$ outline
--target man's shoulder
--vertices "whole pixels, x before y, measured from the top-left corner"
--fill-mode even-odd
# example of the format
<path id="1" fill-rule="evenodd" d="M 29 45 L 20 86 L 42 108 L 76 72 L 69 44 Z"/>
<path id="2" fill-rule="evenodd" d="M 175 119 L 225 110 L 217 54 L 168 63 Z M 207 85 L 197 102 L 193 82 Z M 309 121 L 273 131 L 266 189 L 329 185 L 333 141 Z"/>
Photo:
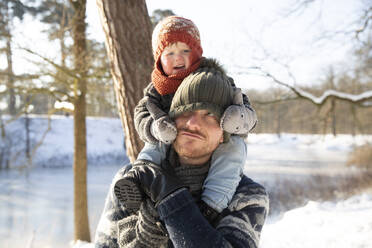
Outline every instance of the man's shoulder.
<path id="1" fill-rule="evenodd" d="M 236 193 L 257 194 L 267 195 L 267 193 L 265 187 L 258 183 L 253 180 L 245 175 L 243 175 L 239 184 L 236 190 Z"/>
<path id="2" fill-rule="evenodd" d="M 242 209 L 248 206 L 254 205 L 263 207 L 268 209 L 269 205 L 269 198 L 264 186 L 254 181 L 250 178 L 244 175 L 243 175 L 229 206 L 230 211 Z"/>

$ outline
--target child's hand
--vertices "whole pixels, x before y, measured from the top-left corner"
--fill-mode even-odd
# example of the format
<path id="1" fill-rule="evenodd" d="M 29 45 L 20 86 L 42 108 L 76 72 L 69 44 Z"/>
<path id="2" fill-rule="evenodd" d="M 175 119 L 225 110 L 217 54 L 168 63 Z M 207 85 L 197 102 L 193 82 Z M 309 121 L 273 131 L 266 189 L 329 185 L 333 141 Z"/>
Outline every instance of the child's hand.
<path id="1" fill-rule="evenodd" d="M 223 130 L 229 133 L 234 134 L 248 134 L 248 132 L 252 129 L 256 122 L 257 118 L 255 112 L 247 108 L 243 105 L 230 105 L 225 111 L 221 119 L 220 125 Z"/>
<path id="2" fill-rule="evenodd" d="M 221 128 L 225 131 L 232 134 L 247 134 L 253 128 L 257 121 L 257 117 L 255 111 L 247 107 L 243 104 L 243 100 L 241 91 L 240 87 L 235 89 L 235 94 L 233 103 L 234 105 L 229 106 L 225 111 L 221 119 L 220 124 Z"/>
<path id="3" fill-rule="evenodd" d="M 163 116 L 153 122 L 151 126 L 151 131 L 153 136 L 160 141 L 166 144 L 171 144 L 176 138 L 177 134 L 177 130 L 174 121 L 173 121 L 168 117 L 170 116 Z"/>

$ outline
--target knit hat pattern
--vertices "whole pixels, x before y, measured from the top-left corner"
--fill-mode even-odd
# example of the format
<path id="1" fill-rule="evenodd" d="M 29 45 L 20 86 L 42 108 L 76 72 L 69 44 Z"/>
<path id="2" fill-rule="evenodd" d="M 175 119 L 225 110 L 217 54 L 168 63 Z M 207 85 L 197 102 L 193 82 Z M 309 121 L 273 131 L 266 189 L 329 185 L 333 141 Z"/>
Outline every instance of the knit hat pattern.
<path id="1" fill-rule="evenodd" d="M 165 18 L 157 24 L 153 31 L 152 38 L 152 46 L 155 63 L 157 61 L 166 47 L 171 44 L 177 42 L 183 42 L 187 44 L 192 50 L 192 51 L 196 53 L 198 57 L 201 57 L 203 51 L 201 46 L 200 35 L 199 31 L 195 24 L 190 20 L 182 17 L 176 16 L 170 16 Z"/>
<path id="2" fill-rule="evenodd" d="M 206 109 L 215 115 L 219 121 L 227 107 L 231 105 L 233 100 L 233 90 L 227 77 L 218 69 L 209 67 L 205 67 L 199 69 L 185 78 L 181 85 L 180 85 L 173 98 L 169 114 L 171 118 L 175 118 L 185 112 Z"/>
<path id="3" fill-rule="evenodd" d="M 198 68 L 200 64 L 200 60 L 204 51 L 201 46 L 200 35 L 199 31 L 195 24 L 191 20 L 177 16 L 168 16 L 158 23 L 154 29 L 152 36 L 152 45 L 154 60 L 155 62 L 153 71 L 151 76 L 154 86 L 160 95 L 174 94 L 178 87 L 181 83 L 183 79 Z M 181 71 L 173 75 L 165 75 L 165 74 L 162 68 L 160 59 L 163 52 L 166 47 L 177 42 L 182 42 L 188 45 L 191 49 L 190 60 L 191 63 L 190 68 Z"/>

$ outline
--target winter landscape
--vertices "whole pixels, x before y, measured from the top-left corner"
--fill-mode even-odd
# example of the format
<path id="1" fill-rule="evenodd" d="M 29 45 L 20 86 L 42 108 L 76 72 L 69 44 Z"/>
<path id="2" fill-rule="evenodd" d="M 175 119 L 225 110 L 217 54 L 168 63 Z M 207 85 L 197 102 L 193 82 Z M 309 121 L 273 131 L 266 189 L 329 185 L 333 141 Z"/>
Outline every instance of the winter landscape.
<path id="1" fill-rule="evenodd" d="M 371 167 L 372 135 L 372 9 L 370 0 L 320 0 L 204 1 L 144 0 L 130 1 L 0 0 L 0 248 L 94 248 L 93 239 L 111 181 L 116 172 L 129 161 L 126 151 L 123 128 L 119 116 L 132 117 L 130 112 L 142 96 L 143 89 L 150 81 L 150 73 L 153 68 L 151 42 L 152 28 L 165 16 L 178 15 L 192 20 L 199 29 L 204 57 L 217 59 L 241 90 L 247 94 L 258 115 L 258 124 L 245 140 L 248 146 L 248 157 L 244 169 L 245 174 L 265 187 L 270 197 L 270 211 L 261 234 L 260 248 L 372 248 L 372 171 Z M 74 152 L 80 155 L 85 153 L 85 137 L 87 145 L 87 183 L 88 207 L 74 207 L 74 203 L 84 202 L 86 193 L 73 195 L 84 183 L 74 187 L 74 178 L 84 179 L 86 160 L 80 159 L 73 165 Z M 74 220 L 74 212 L 82 210 L 77 216 L 89 215 L 89 224 Z M 79 146 L 74 147 L 74 138 L 80 138 Z M 72 167 L 84 169 L 74 174 Z M 348 162 L 352 152 L 355 164 Z M 127 130 L 131 130 L 132 122 L 127 122 Z M 356 153 L 363 144 L 366 150 Z"/>
<path id="2" fill-rule="evenodd" d="M 344 165 L 348 155 L 353 146 L 372 141 L 372 136 L 358 136 L 342 135 L 334 136 L 282 134 L 279 138 L 276 134 L 251 134 L 248 138 L 248 159 L 244 173 L 266 186 L 271 198 L 271 212 L 262 233 L 261 248 L 280 247 L 336 247 L 340 248 L 359 247 L 372 247 L 370 239 L 372 232 L 372 192 L 359 187 L 354 181 L 367 171 Z M 72 118 L 56 116 L 51 119 L 51 129 L 47 134 L 44 141 L 35 154 L 33 168 L 19 168 L 0 172 L 0 247 L 93 247 L 93 245 L 81 242 L 73 244 L 73 177 L 71 165 L 73 148 L 72 135 Z M 119 119 L 105 118 L 88 118 L 88 152 L 89 156 L 88 177 L 88 202 L 90 230 L 93 235 L 104 204 L 104 199 L 113 176 L 120 166 L 128 161 L 124 154 L 122 127 Z M 41 137 L 48 122 L 45 118 L 35 116 L 30 119 L 32 134 L 34 141 Z M 22 130 L 23 120 L 19 119 L 13 126 L 14 130 Z M 18 156 L 19 167 L 23 164 L 22 156 Z M 14 146 L 13 151 L 25 148 Z"/>

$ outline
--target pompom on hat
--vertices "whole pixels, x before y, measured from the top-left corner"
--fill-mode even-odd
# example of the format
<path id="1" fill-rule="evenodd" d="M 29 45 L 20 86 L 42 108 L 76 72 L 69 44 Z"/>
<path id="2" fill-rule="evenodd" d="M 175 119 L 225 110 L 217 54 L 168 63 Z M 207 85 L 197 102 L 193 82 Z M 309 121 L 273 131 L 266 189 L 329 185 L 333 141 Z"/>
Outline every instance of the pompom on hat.
<path id="1" fill-rule="evenodd" d="M 200 60 L 204 51 L 201 46 L 200 35 L 199 31 L 195 24 L 191 20 L 177 16 L 168 16 L 158 23 L 154 29 L 152 36 L 152 46 L 154 59 L 155 63 L 153 72 L 152 73 L 152 81 L 159 94 L 164 95 L 170 94 L 175 92 L 183 79 L 198 68 L 200 64 Z M 162 53 L 166 47 L 177 42 L 181 42 L 185 43 L 190 47 L 191 51 L 190 57 L 191 65 L 188 69 L 180 72 L 174 75 L 165 75 L 165 74 L 162 68 L 160 59 Z"/>

